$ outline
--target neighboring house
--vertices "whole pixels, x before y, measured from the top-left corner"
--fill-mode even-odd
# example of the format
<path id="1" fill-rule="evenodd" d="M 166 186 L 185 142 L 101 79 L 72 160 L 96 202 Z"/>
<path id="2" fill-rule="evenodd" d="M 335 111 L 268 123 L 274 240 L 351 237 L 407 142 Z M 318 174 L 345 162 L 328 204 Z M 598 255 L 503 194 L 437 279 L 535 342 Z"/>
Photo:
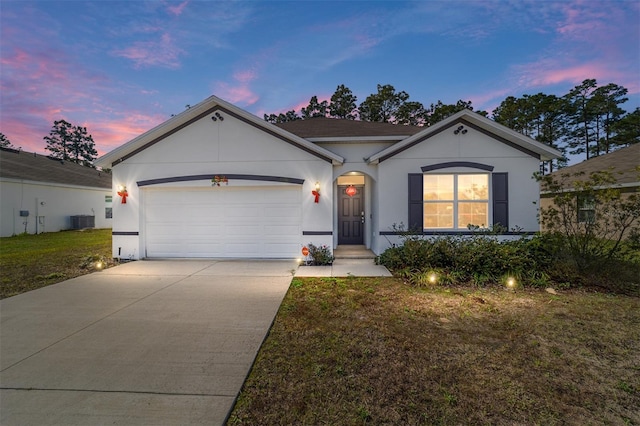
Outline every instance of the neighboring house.
<path id="1" fill-rule="evenodd" d="M 43 155 L 5 148 L 0 148 L 0 220 L 2 237 L 26 233 L 31 234 L 89 227 L 102 228 L 111 228 L 111 209 L 112 203 L 111 176 L 98 170 L 67 161 L 63 162 Z"/>
<path id="2" fill-rule="evenodd" d="M 114 193 L 113 257 L 140 258 L 166 257 L 259 258 L 299 258 L 302 247 L 309 244 L 332 246 L 351 244 L 364 245 L 378 254 L 401 238 L 393 225 L 415 228 L 425 235 L 467 234 L 467 225 L 490 226 L 496 223 L 529 231 L 538 231 L 535 202 L 539 200 L 538 183 L 531 177 L 539 168 L 540 161 L 560 157 L 559 152 L 468 110 L 427 128 L 356 121 L 318 118 L 274 125 L 216 97 L 212 96 L 98 159 L 96 165 L 112 168 L 114 187 L 126 187 L 126 204 Z"/>
<path id="3" fill-rule="evenodd" d="M 637 194 L 640 190 L 640 144 L 634 144 L 628 147 L 617 150 L 607 154 L 598 156 L 574 165 L 553 172 L 550 176 L 562 182 L 565 190 L 569 191 L 573 189 L 576 182 L 581 181 L 587 181 L 592 173 L 608 171 L 617 182 L 602 189 L 613 188 L 619 189 L 621 198 L 627 198 L 633 194 Z M 595 219 L 595 206 L 592 200 L 576 195 L 576 215 L 575 219 L 577 223 L 590 221 Z M 552 194 L 544 192 L 544 188 L 542 188 L 540 204 L 543 209 L 553 206 Z M 541 228 L 545 228 L 544 223 Z"/>

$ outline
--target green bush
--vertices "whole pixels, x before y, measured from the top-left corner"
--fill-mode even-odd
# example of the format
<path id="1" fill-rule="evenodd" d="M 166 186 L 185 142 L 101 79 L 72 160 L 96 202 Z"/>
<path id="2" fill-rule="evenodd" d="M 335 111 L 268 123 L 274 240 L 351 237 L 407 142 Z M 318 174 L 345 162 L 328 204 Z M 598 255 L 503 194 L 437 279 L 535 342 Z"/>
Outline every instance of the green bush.
<path id="1" fill-rule="evenodd" d="M 330 265 L 333 263 L 334 257 L 331 250 L 327 245 L 317 246 L 309 243 L 309 255 L 311 259 L 311 264 L 317 266 Z"/>
<path id="2" fill-rule="evenodd" d="M 388 249 L 379 256 L 377 261 L 388 268 L 396 275 L 417 286 L 470 284 L 480 286 L 506 283 L 508 278 L 512 278 L 520 285 L 531 287 L 544 287 L 551 285 L 563 288 L 589 286 L 619 293 L 640 294 L 640 261 L 633 241 L 624 244 L 624 255 L 609 260 L 604 264 L 596 261 L 591 265 L 581 266 L 574 261 L 572 250 L 565 236 L 558 233 L 545 233 L 506 241 L 499 241 L 490 235 L 480 234 L 469 236 L 434 238 L 422 238 L 416 235 L 404 236 L 402 245 Z"/>
<path id="3" fill-rule="evenodd" d="M 424 282 L 430 271 L 437 270 L 438 282 L 452 284 L 471 282 L 477 285 L 500 283 L 506 275 L 521 280 L 535 280 L 539 285 L 546 275 L 538 273 L 538 264 L 547 262 L 548 255 L 536 238 L 501 242 L 489 235 L 478 234 L 472 236 L 450 237 L 422 239 L 414 236 L 405 238 L 401 246 L 388 249 L 379 257 L 378 262 L 393 271 L 397 271 L 411 282 Z M 530 251 L 536 253 L 531 255 Z"/>
<path id="4" fill-rule="evenodd" d="M 552 203 L 546 207 L 539 207 L 539 219 L 548 231 L 562 236 L 561 241 L 563 255 L 568 257 L 581 269 L 592 267 L 599 268 L 607 265 L 613 260 L 623 259 L 634 263 L 634 259 L 624 259 L 630 255 L 625 248 L 625 235 L 633 246 L 640 232 L 640 192 L 636 191 L 623 197 L 621 188 L 617 187 L 617 178 L 613 169 L 593 172 L 587 176 L 584 172 L 534 176 L 541 186 L 541 190 L 549 195 Z M 589 217 L 580 216 L 580 208 L 586 201 L 590 206 Z M 636 169 L 640 180 L 640 165 Z"/>

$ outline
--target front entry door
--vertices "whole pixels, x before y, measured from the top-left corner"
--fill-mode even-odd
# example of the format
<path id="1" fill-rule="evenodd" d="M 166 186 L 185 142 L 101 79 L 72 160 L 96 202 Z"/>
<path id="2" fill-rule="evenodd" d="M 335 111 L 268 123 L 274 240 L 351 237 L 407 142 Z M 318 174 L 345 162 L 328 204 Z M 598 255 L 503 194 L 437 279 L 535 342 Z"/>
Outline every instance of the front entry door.
<path id="1" fill-rule="evenodd" d="M 338 244 L 347 245 L 360 245 L 364 244 L 364 223 L 365 219 L 364 204 L 364 186 L 359 186 L 351 185 L 349 186 L 338 186 L 339 197 L 338 218 Z"/>

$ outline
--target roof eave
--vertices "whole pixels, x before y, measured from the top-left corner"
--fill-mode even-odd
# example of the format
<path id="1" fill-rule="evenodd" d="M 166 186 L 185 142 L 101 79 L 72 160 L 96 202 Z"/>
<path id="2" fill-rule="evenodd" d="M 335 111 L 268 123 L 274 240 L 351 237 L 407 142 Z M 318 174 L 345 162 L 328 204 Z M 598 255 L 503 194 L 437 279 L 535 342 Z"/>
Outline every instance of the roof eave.
<path id="1" fill-rule="evenodd" d="M 340 137 L 314 137 L 304 138 L 308 141 L 316 143 L 347 143 L 370 142 L 397 142 L 402 140 L 408 137 L 407 135 L 402 136 L 398 135 L 399 136 L 362 136 Z"/>

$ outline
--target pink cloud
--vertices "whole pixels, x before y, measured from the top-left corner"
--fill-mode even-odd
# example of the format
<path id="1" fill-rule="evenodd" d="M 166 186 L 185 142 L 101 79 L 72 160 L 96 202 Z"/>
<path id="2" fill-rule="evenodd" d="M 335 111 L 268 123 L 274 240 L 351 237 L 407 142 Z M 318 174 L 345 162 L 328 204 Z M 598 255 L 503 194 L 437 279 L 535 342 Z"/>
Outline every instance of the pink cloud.
<path id="1" fill-rule="evenodd" d="M 93 116 L 91 120 L 75 121 L 67 115 L 55 114 L 55 118 L 50 120 L 42 119 L 36 124 L 13 118 L 3 119 L 1 131 L 9 138 L 13 146 L 20 147 L 25 151 L 49 154 L 46 149 L 46 142 L 42 139 L 49 134 L 54 120 L 64 119 L 75 125 L 79 125 L 87 128 L 89 134 L 91 134 L 96 145 L 98 155 L 102 155 L 138 136 L 166 120 L 165 116 L 159 114 L 148 115 L 134 111 L 124 111 L 118 116 L 97 118 Z"/>
<path id="2" fill-rule="evenodd" d="M 502 88 L 495 90 L 472 95 L 467 99 L 471 100 L 473 107 L 475 111 L 481 110 L 485 110 L 491 113 L 505 97 L 512 95 L 514 94 L 512 88 Z"/>
<path id="3" fill-rule="evenodd" d="M 162 33 L 160 40 L 148 41 L 143 41 L 135 42 L 131 47 L 111 52 L 115 55 L 132 60 L 136 69 L 156 66 L 174 69 L 181 67 L 179 57 L 185 54 L 184 50 L 176 46 L 171 36 L 167 33 Z"/>
<path id="4" fill-rule="evenodd" d="M 44 136 L 48 135 L 55 120 L 64 119 L 75 125 L 84 125 L 93 136 L 97 149 L 101 154 L 137 136 L 167 118 L 159 115 L 145 115 L 132 110 L 128 105 L 121 107 L 103 104 L 106 95 L 113 93 L 115 87 L 104 75 L 90 71 L 86 66 L 76 63 L 66 52 L 32 42 L 25 41 L 22 48 L 3 47 L 3 54 L 0 60 L 2 68 L 0 107 L 2 114 L 0 131 L 6 135 L 14 146 L 21 147 L 25 151 L 47 154 Z"/>
<path id="5" fill-rule="evenodd" d="M 631 83 L 637 78 L 611 68 L 608 64 L 600 62 L 594 62 L 575 65 L 566 65 L 557 61 L 545 60 L 536 63 L 526 64 L 515 67 L 517 76 L 519 74 L 519 85 L 526 87 L 541 87 L 552 85 L 567 83 L 575 85 L 580 83 L 586 79 L 594 78 L 600 83 L 605 84 L 612 82 L 625 86 L 626 82 Z"/>
<path id="6" fill-rule="evenodd" d="M 2 113 L 2 132 L 9 138 L 13 145 L 31 151 L 43 153 L 46 145 L 43 139 L 49 132 L 54 121 L 63 118 L 69 121 L 74 114 L 84 114 L 91 99 L 86 87 L 100 87 L 105 81 L 104 76 L 92 73 L 73 64 L 62 52 L 51 49 L 47 51 L 29 51 L 21 49 L 6 49 L 2 58 L 2 78 L 0 82 L 1 97 L 0 102 Z"/>
<path id="7" fill-rule="evenodd" d="M 256 79 L 257 75 L 256 71 L 250 70 L 246 70 L 242 71 L 239 71 L 233 74 L 233 78 L 237 81 L 241 82 L 242 83 L 247 83 Z"/>
<path id="8" fill-rule="evenodd" d="M 218 82 L 215 86 L 215 95 L 229 102 L 246 106 L 251 105 L 257 102 L 260 97 L 256 94 L 250 88 L 243 84 L 236 86 L 232 86 L 226 83 Z"/>
<path id="9" fill-rule="evenodd" d="M 102 155 L 127 142 L 163 122 L 168 118 L 159 114 L 150 115 L 134 111 L 127 111 L 118 117 L 107 117 L 97 120 L 92 119 L 91 122 L 87 122 L 82 124 L 88 128 L 89 133 L 91 133 L 95 142 L 99 155 Z"/>
<path id="10" fill-rule="evenodd" d="M 232 76 L 233 80 L 238 83 L 233 85 L 223 82 L 216 82 L 214 85 L 214 94 L 219 97 L 227 101 L 245 106 L 253 105 L 259 100 L 259 96 L 249 87 L 249 83 L 250 83 L 257 78 L 257 71 L 250 69 L 246 70 L 236 71 Z"/>
<path id="11" fill-rule="evenodd" d="M 609 13 L 602 9 L 600 4 L 592 8 L 588 3 L 579 2 L 575 3 L 561 4 L 562 10 L 564 14 L 564 20 L 560 21 L 556 27 L 556 31 L 563 36 L 578 40 L 588 40 L 595 34 L 606 34 L 607 29 L 604 23 Z"/>
<path id="12" fill-rule="evenodd" d="M 172 14 L 176 16 L 178 16 L 182 14 L 185 8 L 188 4 L 190 0 L 186 0 L 181 3 L 177 5 L 173 6 L 168 6 L 167 10 Z"/>

